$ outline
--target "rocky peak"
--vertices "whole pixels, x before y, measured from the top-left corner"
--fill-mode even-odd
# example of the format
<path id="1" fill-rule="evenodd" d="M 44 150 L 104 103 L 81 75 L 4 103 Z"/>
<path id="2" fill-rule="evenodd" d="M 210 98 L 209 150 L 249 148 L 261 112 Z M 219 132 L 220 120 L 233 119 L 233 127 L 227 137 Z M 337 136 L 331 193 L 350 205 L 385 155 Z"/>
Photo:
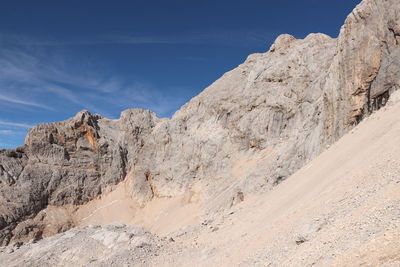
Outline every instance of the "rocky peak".
<path id="1" fill-rule="evenodd" d="M 297 40 L 294 36 L 287 34 L 281 34 L 283 35 L 279 35 L 269 50 L 270 53 L 277 52 L 283 54 L 289 49 L 290 49 L 291 45 Z"/>
<path id="2" fill-rule="evenodd" d="M 69 204 L 81 205 L 112 189 L 121 181 L 128 181 L 130 198 L 143 206 L 153 199 L 180 196 L 189 193 L 203 196 L 204 217 L 211 216 L 218 211 L 235 206 L 249 195 L 268 192 L 323 151 L 371 112 L 383 106 L 392 93 L 400 87 L 399 4 L 397 0 L 380 1 L 364 0 L 348 17 L 337 39 L 321 34 L 311 34 L 304 39 L 296 39 L 288 34 L 279 36 L 268 52 L 252 55 L 241 65 L 227 73 L 186 104 L 170 119 L 160 119 L 151 111 L 136 109 L 123 111 L 119 120 L 109 120 L 84 110 L 68 121 L 35 126 L 28 134 L 25 147 L 20 152 L 0 151 L 0 181 L 4 181 L 0 187 L 0 244 L 16 241 L 26 236 L 38 235 L 46 229 L 46 224 L 28 220 L 49 205 L 61 206 Z M 17 196 L 19 203 L 11 203 Z"/>

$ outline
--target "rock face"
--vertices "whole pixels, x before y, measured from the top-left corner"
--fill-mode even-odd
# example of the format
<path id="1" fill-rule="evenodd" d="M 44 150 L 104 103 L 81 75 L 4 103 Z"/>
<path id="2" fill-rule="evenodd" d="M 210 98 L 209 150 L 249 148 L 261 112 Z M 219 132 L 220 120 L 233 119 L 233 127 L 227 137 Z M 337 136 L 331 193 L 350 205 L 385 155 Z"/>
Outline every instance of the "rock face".
<path id="1" fill-rule="evenodd" d="M 400 101 L 376 112 L 363 121 L 327 150 L 285 181 L 266 194 L 252 196 L 219 214 L 214 220 L 209 219 L 190 226 L 181 225 L 178 231 L 170 231 L 161 239 L 137 227 L 120 224 L 98 226 L 78 227 L 61 234 L 33 242 L 18 243 L 5 247 L 0 247 L 0 266 L 400 266 L 400 252 L 400 179 L 400 122 L 399 118 Z M 177 214 L 178 207 L 154 214 L 162 219 L 157 223 L 158 227 L 179 223 L 193 213 L 187 208 L 182 217 Z M 140 211 L 147 216 L 154 202 L 163 203 L 168 202 L 174 198 L 152 200 Z M 164 214 L 171 212 L 178 219 L 170 221 Z M 109 194 L 120 193 L 117 189 Z M 120 208 L 120 212 L 128 211 Z"/>
<path id="2" fill-rule="evenodd" d="M 241 202 L 249 195 L 270 190 L 316 156 L 374 110 L 384 105 L 392 93 L 400 87 L 400 3 L 396 0 L 379 1 L 364 0 L 348 17 L 336 40 L 322 34 L 311 34 L 301 41 L 287 34 L 279 36 L 268 52 L 249 56 L 245 62 L 225 75 L 185 105 L 170 119 L 158 119 L 153 112 L 135 109 L 122 112 L 120 120 L 109 120 L 85 111 L 64 122 L 40 125 L 30 131 L 22 148 L 0 151 L 0 245 L 42 237 L 47 225 L 34 220 L 35 215 L 49 205 L 83 204 L 105 192 L 112 190 L 113 186 L 126 179 L 131 179 L 132 199 L 143 205 L 154 198 L 179 196 L 190 190 L 203 195 L 206 216 Z M 51 231 L 57 233 L 75 225 L 66 223 Z"/>
<path id="3" fill-rule="evenodd" d="M 79 112 L 73 119 L 62 122 L 40 125 L 31 129 L 27 137 L 25 146 L 16 149 L 1 152 L 0 209 L 0 244 L 6 244 L 12 241 L 28 240 L 41 237 L 44 231 L 49 231 L 44 224 L 39 223 L 43 218 L 32 219 L 38 212 L 49 205 L 60 206 L 68 204 L 82 204 L 109 190 L 124 179 L 129 169 L 130 160 L 134 160 L 144 140 L 158 121 L 154 113 L 136 109 L 123 111 L 120 119 L 116 121 L 107 120 L 98 115 L 93 115 L 86 111 Z M 58 225 L 59 229 L 51 229 L 53 234 L 67 229 L 72 226 L 70 222 Z"/>

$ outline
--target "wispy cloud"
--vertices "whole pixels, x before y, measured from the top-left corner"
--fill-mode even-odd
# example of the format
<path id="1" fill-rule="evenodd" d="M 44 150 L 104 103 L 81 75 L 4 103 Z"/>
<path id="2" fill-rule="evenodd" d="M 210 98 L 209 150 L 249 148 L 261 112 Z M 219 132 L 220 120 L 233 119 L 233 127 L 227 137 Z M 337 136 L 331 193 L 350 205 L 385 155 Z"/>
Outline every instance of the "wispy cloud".
<path id="1" fill-rule="evenodd" d="M 14 131 L 12 130 L 0 130 L 0 135 L 10 135 L 14 133 Z"/>
<path id="2" fill-rule="evenodd" d="M 6 121 L 2 120 L 0 120 L 0 125 L 3 126 L 8 126 L 20 128 L 32 128 L 33 126 L 33 125 L 25 123 L 13 122 Z"/>
<path id="3" fill-rule="evenodd" d="M 31 124 L 22 122 L 14 121 L 9 121 L 1 120 L 0 118 L 0 148 L 12 148 L 17 146 L 23 143 L 23 140 L 26 135 L 28 131 L 28 129 L 34 127 Z"/>
<path id="4" fill-rule="evenodd" d="M 54 108 L 48 106 L 43 104 L 37 103 L 34 101 L 23 100 L 22 98 L 17 98 L 4 95 L 0 94 L 0 101 L 3 101 L 11 103 L 24 105 L 29 106 L 36 107 L 48 110 L 54 110 Z"/>
<path id="5" fill-rule="evenodd" d="M 22 48 L 6 49 L 0 47 L 0 102 L 6 102 L 15 104 L 15 108 L 26 106 L 54 111 L 53 100 L 50 95 L 56 96 L 67 101 L 87 109 L 91 108 L 96 112 L 100 111 L 90 103 L 86 102 L 85 98 L 70 89 L 76 87 L 82 87 L 86 88 L 96 84 L 95 83 L 78 75 L 67 68 L 64 65 L 59 59 L 55 60 L 45 55 L 41 55 L 35 51 L 26 51 Z M 46 104 L 41 103 L 45 101 Z"/>
<path id="6" fill-rule="evenodd" d="M 161 116 L 169 116 L 184 102 L 183 98 L 166 94 L 164 90 L 157 88 L 150 83 L 128 80 L 113 74 L 91 72 L 90 69 L 77 69 L 69 65 L 61 58 L 55 60 L 47 55 L 42 55 L 36 51 L 26 50 L 22 48 L 6 49 L 0 47 L 0 101 L 15 104 L 15 108 L 31 107 L 59 111 L 61 105 L 68 109 L 72 104 L 81 109 L 87 109 L 93 112 L 102 114 L 107 117 L 113 117 L 108 108 L 113 107 L 121 110 L 134 107 L 150 109 L 156 112 Z M 186 60 L 204 60 L 195 57 Z"/>
<path id="7" fill-rule="evenodd" d="M 216 30 L 209 32 L 186 33 L 173 35 L 135 36 L 128 34 L 108 34 L 76 37 L 72 38 L 64 37 L 59 38 L 39 37 L 0 35 L 0 104 L 12 105 L 12 109 L 31 110 L 39 109 L 58 112 L 62 109 L 67 110 L 86 109 L 111 117 L 115 114 L 115 110 L 136 107 L 152 109 L 162 116 L 169 116 L 187 100 L 176 93 L 172 95 L 168 93 L 176 89 L 164 90 L 149 83 L 134 81 L 126 77 L 122 77 L 117 74 L 104 71 L 97 72 L 93 69 L 78 66 L 70 63 L 66 54 L 49 55 L 49 46 L 63 46 L 109 44 L 166 44 L 213 45 L 233 46 L 266 45 L 273 35 L 262 31 L 252 31 L 240 30 L 233 32 Z M 188 55 L 177 59 L 192 61 L 206 61 L 206 58 Z M 112 113 L 110 107 L 114 108 Z"/>
<path id="8" fill-rule="evenodd" d="M 265 46 L 276 33 L 267 32 L 263 30 L 251 30 L 245 29 L 233 31 L 224 29 L 216 29 L 206 32 L 189 32 L 185 33 L 164 35 L 160 34 L 156 35 L 145 35 L 139 36 L 128 33 L 110 34 L 103 34 L 68 37 L 60 36 L 56 38 L 42 37 L 37 37 L 33 38 L 28 36 L 21 36 L 17 35 L 9 36 L 0 35 L 0 42 L 22 45 L 35 46 L 75 46 L 98 45 L 124 44 L 127 45 L 161 44 L 168 45 L 174 44 L 199 45 L 213 45 L 236 46 L 248 46 L 261 45 Z"/>
<path id="9" fill-rule="evenodd" d="M 208 61 L 209 59 L 204 57 L 188 56 L 184 56 L 186 57 L 182 57 L 179 59 L 190 61 L 199 61 L 203 62 L 204 61 Z"/>
<path id="10" fill-rule="evenodd" d="M 162 92 L 149 83 L 135 82 L 120 90 L 119 89 L 120 98 L 111 100 L 114 104 L 118 104 L 119 106 L 127 108 L 134 107 L 149 109 L 155 112 L 160 116 L 169 116 L 179 108 L 186 100 L 185 98 L 174 95 L 170 95 L 162 93 Z M 181 88 L 175 88 L 175 92 L 183 89 Z"/>

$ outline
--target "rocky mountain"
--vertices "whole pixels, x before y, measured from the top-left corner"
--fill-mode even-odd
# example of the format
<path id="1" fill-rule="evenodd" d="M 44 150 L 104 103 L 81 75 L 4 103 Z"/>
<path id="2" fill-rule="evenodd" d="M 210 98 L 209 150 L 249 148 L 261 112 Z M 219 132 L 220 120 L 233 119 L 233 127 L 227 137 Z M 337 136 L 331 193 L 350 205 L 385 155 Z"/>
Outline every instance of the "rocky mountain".
<path id="1" fill-rule="evenodd" d="M 67 121 L 36 126 L 30 130 L 24 146 L 11 150 L 0 150 L 0 245 L 36 240 L 62 232 L 74 227 L 85 225 L 84 221 L 100 210 L 94 203 L 119 190 L 123 191 L 124 199 L 115 199 L 107 205 L 119 206 L 126 213 L 130 212 L 135 222 L 147 227 L 145 218 L 156 202 L 170 203 L 179 198 L 180 207 L 192 205 L 198 209 L 193 225 L 221 220 L 227 210 L 231 210 L 257 195 L 269 195 L 280 187 L 281 183 L 325 150 L 374 111 L 381 109 L 400 86 L 400 4 L 397 0 L 363 0 L 347 18 L 337 39 L 321 34 L 312 34 L 301 40 L 289 35 L 280 35 L 267 52 L 250 55 L 244 63 L 226 74 L 185 105 L 170 119 L 160 119 L 151 111 L 136 109 L 123 111 L 119 120 L 110 120 L 84 110 Z M 119 221 L 119 214 L 101 222 Z M 173 228 L 158 232 L 168 234 L 178 229 Z M 161 212 L 156 217 L 168 216 Z"/>
<path id="2" fill-rule="evenodd" d="M 243 201 L 219 214 L 215 217 L 190 226 L 187 219 L 197 213 L 195 206 L 179 202 L 171 209 L 161 209 L 159 205 L 170 200 L 164 198 L 158 206 L 151 202 L 139 212 L 150 217 L 157 227 L 152 227 L 152 233 L 160 233 L 161 228 L 184 222 L 186 226 L 158 237 L 140 228 L 120 223 L 99 226 L 91 225 L 76 228 L 38 241 L 14 244 L 0 249 L 0 266 L 190 266 L 400 266 L 400 208 L 400 146 L 400 122 L 398 118 L 400 103 L 397 102 L 381 109 L 367 118 L 326 151 L 268 193 L 249 196 Z M 122 205 L 106 196 L 101 199 L 103 205 L 93 210 L 92 216 L 104 210 L 103 215 L 116 215 L 110 212 Z M 126 213 L 130 211 L 128 207 L 116 211 Z M 156 217 L 152 217 L 151 210 L 155 210 Z M 174 221 L 165 213 L 172 213 Z M 183 214 L 175 211 L 180 209 L 184 209 Z M 99 222 L 100 216 L 94 222 Z"/>

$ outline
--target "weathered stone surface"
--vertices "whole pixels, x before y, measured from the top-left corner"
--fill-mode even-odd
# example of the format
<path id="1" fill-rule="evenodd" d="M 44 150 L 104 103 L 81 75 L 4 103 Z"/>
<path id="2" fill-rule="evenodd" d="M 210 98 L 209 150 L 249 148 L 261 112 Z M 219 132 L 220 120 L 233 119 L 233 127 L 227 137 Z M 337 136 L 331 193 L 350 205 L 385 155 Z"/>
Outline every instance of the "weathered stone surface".
<path id="1" fill-rule="evenodd" d="M 169 120 L 156 127 L 143 149 L 139 163 L 146 166 L 157 196 L 168 196 L 181 193 L 194 185 L 200 184 L 213 207 L 230 205 L 232 197 L 240 191 L 245 195 L 267 190 L 287 177 L 324 150 L 329 145 L 335 141 L 371 112 L 385 104 L 390 94 L 399 88 L 400 52 L 398 41 L 399 3 L 395 1 L 373 1 L 365 0 L 350 14 L 336 40 L 322 34 L 311 34 L 303 40 L 298 40 L 289 35 L 280 35 L 267 53 L 251 55 L 242 65 L 228 73 L 184 106 Z M 146 161 L 160 163 L 153 166 Z"/>
<path id="2" fill-rule="evenodd" d="M 76 228 L 65 233 L 60 234 L 37 243 L 30 243 L 17 246 L 13 249 L 8 251 L 8 257 L 2 257 L 1 266 L 105 266 L 142 266 L 146 264 L 146 260 L 152 256 L 163 243 L 160 239 L 152 235 L 141 228 L 137 227 L 118 224 L 103 226 L 90 226 L 82 228 Z M 0 254 L 4 252 L 0 247 Z"/>
<path id="3" fill-rule="evenodd" d="M 384 105 L 391 93 L 400 87 L 400 28 L 399 23 L 400 3 L 396 0 L 378 1 L 364 0 L 348 17 L 337 39 L 321 34 L 311 34 L 301 41 L 289 35 L 280 35 L 267 53 L 250 55 L 244 63 L 227 73 L 184 106 L 170 119 L 159 120 L 154 113 L 136 109 L 123 112 L 119 120 L 109 120 L 85 111 L 64 122 L 40 125 L 32 129 L 27 137 L 25 146 L 14 150 L 0 151 L 0 244 L 42 236 L 45 226 L 38 224 L 36 220 L 26 223 L 48 205 L 82 204 L 111 189 L 124 179 L 132 179 L 132 199 L 144 206 L 151 198 L 176 196 L 191 190 L 203 196 L 208 217 L 218 210 L 238 204 L 249 195 L 270 190 L 324 150 L 372 111 Z M 66 222 L 67 228 L 73 226 Z"/>
<path id="4" fill-rule="evenodd" d="M 375 108 L 385 94 L 391 93 L 399 88 L 399 62 L 400 50 L 398 41 L 399 15 L 399 3 L 393 0 L 389 1 L 380 1 L 366 0 L 359 4 L 348 17 L 339 35 L 336 55 L 329 70 L 326 83 L 327 92 L 334 97 L 329 101 L 339 126 L 330 125 L 335 136 L 342 134 L 341 128 L 346 129 L 347 123 L 356 123 Z M 350 114 L 346 113 L 351 110 Z"/>
<path id="5" fill-rule="evenodd" d="M 111 190 L 113 185 L 117 184 L 123 180 L 130 169 L 128 165 L 128 156 L 133 161 L 143 141 L 157 122 L 154 113 L 147 111 L 134 109 L 124 111 L 119 120 L 109 120 L 85 111 L 80 112 L 72 119 L 62 122 L 40 125 L 31 129 L 27 137 L 25 146 L 14 150 L 6 150 L 1 152 L 0 173 L 1 182 L 0 189 L 1 210 L 0 217 L 0 244 L 6 244 L 11 241 L 24 240 L 40 237 L 45 229 L 46 225 L 42 223 L 40 218 L 32 219 L 39 211 L 50 205 L 59 206 L 69 204 L 79 205 L 92 199 L 100 194 Z M 61 222 L 60 229 L 56 233 L 74 225 L 66 220 L 64 227 Z"/>

